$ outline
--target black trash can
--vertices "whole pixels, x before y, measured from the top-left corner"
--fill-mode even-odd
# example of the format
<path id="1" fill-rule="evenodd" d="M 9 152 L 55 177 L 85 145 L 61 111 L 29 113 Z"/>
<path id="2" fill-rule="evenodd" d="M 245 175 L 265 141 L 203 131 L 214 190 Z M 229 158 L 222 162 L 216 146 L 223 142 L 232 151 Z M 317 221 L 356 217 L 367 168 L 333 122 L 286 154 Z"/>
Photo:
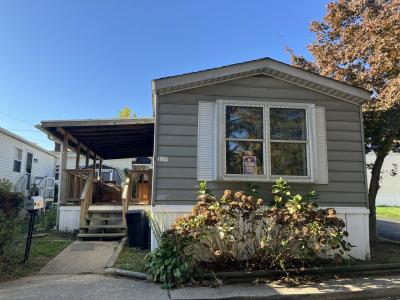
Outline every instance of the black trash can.
<path id="1" fill-rule="evenodd" d="M 143 249 L 148 249 L 150 244 L 150 229 L 149 220 L 144 210 L 131 210 L 126 213 L 126 218 L 128 234 L 128 246 Z"/>

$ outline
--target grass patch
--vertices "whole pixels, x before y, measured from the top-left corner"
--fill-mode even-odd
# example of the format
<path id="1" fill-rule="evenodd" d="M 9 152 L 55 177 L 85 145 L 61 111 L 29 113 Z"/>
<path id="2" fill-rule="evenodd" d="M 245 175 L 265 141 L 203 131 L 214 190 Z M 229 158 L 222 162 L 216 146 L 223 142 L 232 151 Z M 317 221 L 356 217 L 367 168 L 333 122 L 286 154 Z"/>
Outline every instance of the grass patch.
<path id="1" fill-rule="evenodd" d="M 149 250 L 142 250 L 135 248 L 124 248 L 120 255 L 119 256 L 114 266 L 114 268 L 116 268 L 131 271 L 140 272 L 144 272 L 144 264 L 145 266 L 144 257 L 151 251 Z"/>
<path id="2" fill-rule="evenodd" d="M 381 217 L 387 219 L 400 220 L 400 207 L 388 206 L 378 206 L 380 207 L 376 207 L 376 213 L 378 217 Z"/>
<path id="3" fill-rule="evenodd" d="M 31 247 L 28 261 L 24 266 L 23 262 L 26 239 L 26 231 L 21 231 L 15 238 L 12 248 L 12 255 L 8 257 L 3 270 L 0 274 L 0 281 L 5 281 L 12 280 L 31 275 L 37 272 L 49 262 L 53 258 L 75 240 L 75 236 L 68 234 L 62 234 L 50 233 L 46 236 L 32 239 Z"/>

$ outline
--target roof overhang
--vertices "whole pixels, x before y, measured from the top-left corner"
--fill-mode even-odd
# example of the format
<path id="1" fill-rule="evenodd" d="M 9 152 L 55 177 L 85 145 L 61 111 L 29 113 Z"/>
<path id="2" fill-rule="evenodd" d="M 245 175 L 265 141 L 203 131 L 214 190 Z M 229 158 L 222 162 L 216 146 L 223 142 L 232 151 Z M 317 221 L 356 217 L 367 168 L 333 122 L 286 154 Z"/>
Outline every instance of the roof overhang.
<path id="1" fill-rule="evenodd" d="M 370 100 L 371 95 L 369 91 L 329 78 L 268 58 L 264 58 L 258 60 L 250 61 L 192 73 L 157 79 L 153 81 L 153 93 L 161 95 L 199 87 L 251 76 L 260 75 L 260 74 L 269 76 L 329 95 L 336 98 L 359 105 L 366 101 Z"/>
<path id="2" fill-rule="evenodd" d="M 81 154 L 88 154 L 91 158 L 95 155 L 104 159 L 116 159 L 149 156 L 153 156 L 154 134 L 154 118 L 137 118 L 135 119 L 114 119 L 92 120 L 59 120 L 43 121 L 37 127 L 46 133 L 55 140 L 63 143 L 64 139 L 68 136 L 68 146 L 76 151 L 79 147 Z"/>

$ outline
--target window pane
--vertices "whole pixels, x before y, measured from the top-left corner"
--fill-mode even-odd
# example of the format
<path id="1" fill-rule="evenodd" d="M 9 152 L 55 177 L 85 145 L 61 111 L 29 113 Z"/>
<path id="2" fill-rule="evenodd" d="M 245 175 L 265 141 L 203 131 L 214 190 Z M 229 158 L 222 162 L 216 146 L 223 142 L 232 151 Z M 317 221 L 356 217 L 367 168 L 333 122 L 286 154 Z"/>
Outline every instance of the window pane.
<path id="1" fill-rule="evenodd" d="M 14 159 L 13 170 L 15 172 L 20 172 L 21 170 L 21 161 L 15 160 Z"/>
<path id="2" fill-rule="evenodd" d="M 263 108 L 261 107 L 230 106 L 226 106 L 226 137 L 229 138 L 252 139 L 263 139 Z"/>
<path id="3" fill-rule="evenodd" d="M 307 165 L 306 148 L 306 144 L 300 143 L 271 143 L 271 171 L 272 175 L 282 175 L 303 176 L 307 176 Z"/>
<path id="4" fill-rule="evenodd" d="M 22 160 L 22 149 L 16 147 L 15 149 L 14 158 L 16 160 Z"/>
<path id="5" fill-rule="evenodd" d="M 226 160 L 227 174 L 239 174 L 260 175 L 264 175 L 263 168 L 263 142 L 248 142 L 226 141 Z"/>
<path id="6" fill-rule="evenodd" d="M 307 140 L 306 125 L 306 117 L 304 109 L 273 108 L 270 108 L 270 135 L 272 140 Z"/>
<path id="7" fill-rule="evenodd" d="M 111 172 L 107 171 L 103 171 L 105 172 L 102 172 L 102 177 L 104 181 L 111 181 Z"/>

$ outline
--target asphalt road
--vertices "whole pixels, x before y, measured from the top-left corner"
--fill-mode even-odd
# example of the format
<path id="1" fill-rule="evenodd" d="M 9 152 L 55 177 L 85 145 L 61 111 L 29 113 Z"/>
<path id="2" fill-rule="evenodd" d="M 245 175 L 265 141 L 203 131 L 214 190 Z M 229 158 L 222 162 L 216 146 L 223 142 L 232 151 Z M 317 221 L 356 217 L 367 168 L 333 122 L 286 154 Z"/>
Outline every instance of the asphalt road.
<path id="1" fill-rule="evenodd" d="M 119 299 L 152 300 L 169 300 L 167 291 L 154 284 L 142 281 L 138 281 L 122 278 L 107 277 L 102 275 L 94 274 L 84 274 L 82 275 L 40 275 L 24 278 L 11 282 L 0 283 L 0 299 L 15 300 L 19 299 L 38 300 L 69 299 L 67 300 L 82 299 L 104 300 Z"/>
<path id="2" fill-rule="evenodd" d="M 378 236 L 387 239 L 400 242 L 400 222 L 396 222 L 385 220 L 379 219 L 381 220 L 377 220 L 377 230 Z"/>

